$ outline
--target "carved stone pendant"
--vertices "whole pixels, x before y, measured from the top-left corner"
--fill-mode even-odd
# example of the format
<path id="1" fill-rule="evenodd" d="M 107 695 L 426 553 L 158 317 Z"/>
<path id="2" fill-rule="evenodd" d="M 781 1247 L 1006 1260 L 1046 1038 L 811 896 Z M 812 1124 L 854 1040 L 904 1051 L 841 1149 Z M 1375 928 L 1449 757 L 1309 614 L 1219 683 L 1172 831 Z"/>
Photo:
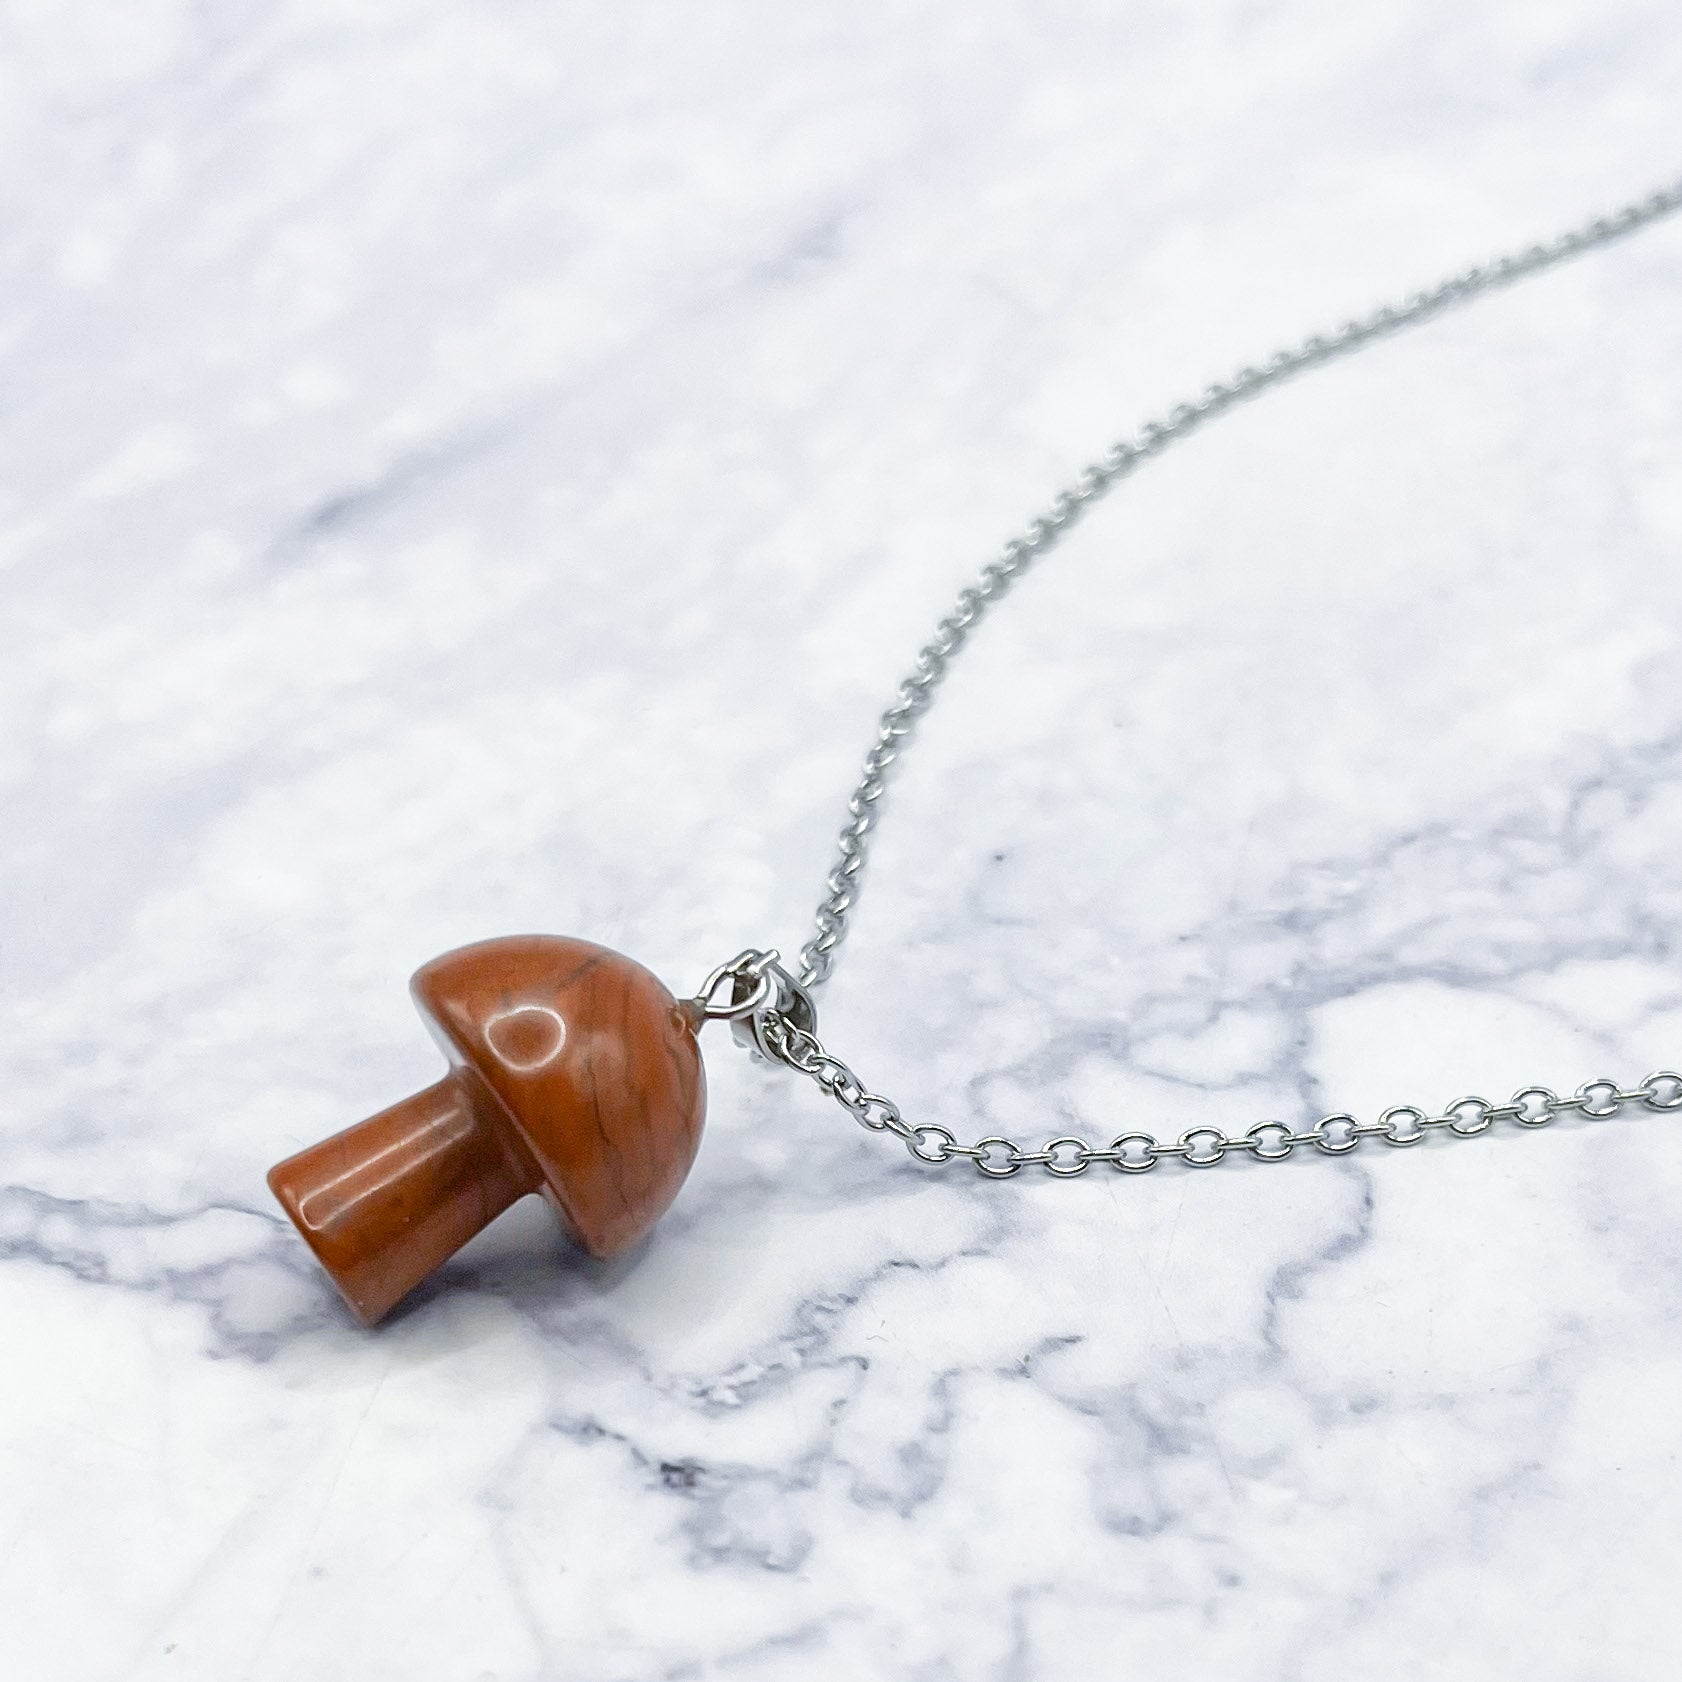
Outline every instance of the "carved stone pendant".
<path id="1" fill-rule="evenodd" d="M 524 1194 L 541 1190 L 585 1249 L 599 1258 L 618 1254 L 646 1233 L 674 1198 L 693 1161 L 705 1113 L 705 1082 L 696 1035 L 701 1012 L 676 1000 L 652 974 L 622 955 L 580 940 L 528 935 L 483 942 L 437 957 L 412 978 L 413 997 L 452 1065 L 439 1083 L 278 1164 L 268 1175 L 271 1188 L 356 1315 L 371 1325 L 482 1228 Z"/>

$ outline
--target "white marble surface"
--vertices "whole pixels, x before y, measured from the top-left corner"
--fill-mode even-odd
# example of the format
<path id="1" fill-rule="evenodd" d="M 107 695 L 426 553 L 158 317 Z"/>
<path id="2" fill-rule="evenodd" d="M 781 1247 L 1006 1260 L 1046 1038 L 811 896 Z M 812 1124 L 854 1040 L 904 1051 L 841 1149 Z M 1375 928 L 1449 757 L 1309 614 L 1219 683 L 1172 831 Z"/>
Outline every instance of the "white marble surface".
<path id="1" fill-rule="evenodd" d="M 1498 246 L 1543 234 L 1682 168 L 1682 25 L 1670 0 L 1379 4 L 502 6 L 148 3 L 4 7 L 0 573 L 0 1671 L 40 1682 L 1188 1678 L 1630 1682 L 1682 1669 L 1682 1134 L 1658 1117 L 1211 1173 L 990 1183 L 928 1170 L 716 1040 L 711 1134 L 674 1214 L 631 1263 L 583 1266 L 532 1202 L 511 1213 L 379 1333 L 354 1329 L 262 1188 L 269 1162 L 434 1077 L 406 973 L 457 941 L 531 927 L 586 934 L 638 954 L 681 988 L 744 943 L 797 944 L 872 716 L 958 583 L 1090 453 L 1230 365 Z M 1644 1072 L 1682 1060 L 1682 222 L 1672 224 L 1270 396 L 1152 467 L 1105 506 L 980 639 L 908 763 L 823 1020 L 830 1041 L 915 1115 L 963 1133 L 1158 1130 Z"/>

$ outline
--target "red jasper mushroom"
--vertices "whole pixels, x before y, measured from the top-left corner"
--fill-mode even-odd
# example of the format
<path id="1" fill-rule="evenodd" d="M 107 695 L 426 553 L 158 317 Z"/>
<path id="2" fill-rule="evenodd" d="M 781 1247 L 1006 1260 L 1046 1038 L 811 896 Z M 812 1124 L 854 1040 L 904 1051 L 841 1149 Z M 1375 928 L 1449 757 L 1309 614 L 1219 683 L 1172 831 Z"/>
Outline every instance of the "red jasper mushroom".
<path id="1" fill-rule="evenodd" d="M 693 1009 L 678 1002 L 652 974 L 626 957 L 587 942 L 546 935 L 489 940 L 445 954 L 420 969 L 411 984 L 416 1004 L 450 1060 L 450 1072 L 436 1085 L 280 1163 L 267 1176 L 271 1188 L 356 1315 L 371 1325 L 476 1233 L 523 1195 L 541 1190 L 589 1253 L 598 1257 L 617 1255 L 645 1234 L 674 1198 L 693 1161 L 704 1117 L 705 1088 Z"/>

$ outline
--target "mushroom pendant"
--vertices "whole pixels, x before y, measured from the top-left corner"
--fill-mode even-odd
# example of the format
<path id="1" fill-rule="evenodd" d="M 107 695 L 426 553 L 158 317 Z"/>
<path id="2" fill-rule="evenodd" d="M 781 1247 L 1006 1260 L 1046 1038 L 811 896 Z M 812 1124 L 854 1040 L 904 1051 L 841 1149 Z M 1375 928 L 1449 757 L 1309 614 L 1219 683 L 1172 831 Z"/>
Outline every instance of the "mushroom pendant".
<path id="1" fill-rule="evenodd" d="M 621 1253 L 645 1234 L 673 1200 L 695 1156 L 705 1112 L 705 1082 L 696 1034 L 706 1012 L 700 1001 L 680 1002 L 649 972 L 628 958 L 589 942 L 546 935 L 488 940 L 435 958 L 412 978 L 412 996 L 451 1064 L 439 1083 L 278 1164 L 268 1175 L 270 1187 L 357 1317 L 372 1325 L 513 1201 L 541 1191 L 585 1249 L 600 1259 Z"/>

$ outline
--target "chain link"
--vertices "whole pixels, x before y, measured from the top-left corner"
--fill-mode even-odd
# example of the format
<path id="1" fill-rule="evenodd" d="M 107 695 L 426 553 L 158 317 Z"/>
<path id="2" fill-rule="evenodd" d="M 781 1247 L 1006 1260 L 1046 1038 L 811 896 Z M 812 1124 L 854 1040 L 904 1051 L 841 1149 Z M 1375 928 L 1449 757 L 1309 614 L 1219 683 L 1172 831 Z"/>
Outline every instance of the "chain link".
<path id="1" fill-rule="evenodd" d="M 1051 550 L 1086 508 L 1147 460 L 1247 398 L 1457 304 L 1538 273 L 1682 209 L 1682 180 L 1540 243 L 1464 268 L 1429 289 L 1412 293 L 1345 322 L 1331 333 L 1315 334 L 1257 364 L 1247 365 L 1117 442 L 1086 469 L 960 593 L 952 609 L 920 652 L 883 715 L 852 795 L 815 920 L 815 933 L 799 953 L 798 979 L 808 989 L 827 979 L 857 900 L 869 842 L 890 773 L 955 658 L 980 620 L 1030 566 Z"/>

